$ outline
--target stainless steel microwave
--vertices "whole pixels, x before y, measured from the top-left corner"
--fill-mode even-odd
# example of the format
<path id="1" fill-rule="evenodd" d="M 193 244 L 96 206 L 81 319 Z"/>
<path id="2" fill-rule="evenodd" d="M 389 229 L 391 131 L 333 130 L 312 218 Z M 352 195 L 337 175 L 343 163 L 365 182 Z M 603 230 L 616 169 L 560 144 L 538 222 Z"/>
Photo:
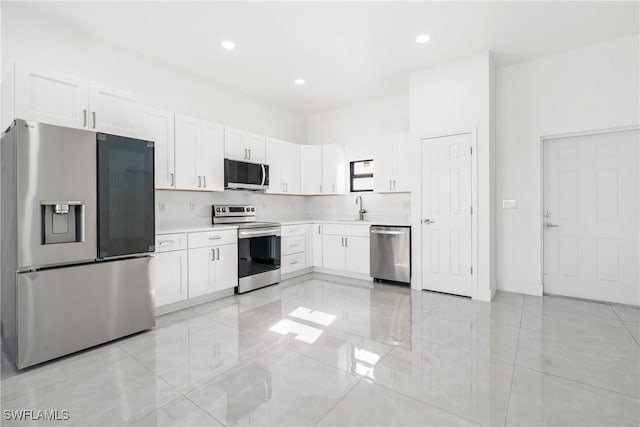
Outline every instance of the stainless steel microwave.
<path id="1" fill-rule="evenodd" d="M 225 159 L 224 162 L 225 189 L 240 189 L 257 191 L 269 189 L 269 166 L 265 164 L 254 163 Z"/>

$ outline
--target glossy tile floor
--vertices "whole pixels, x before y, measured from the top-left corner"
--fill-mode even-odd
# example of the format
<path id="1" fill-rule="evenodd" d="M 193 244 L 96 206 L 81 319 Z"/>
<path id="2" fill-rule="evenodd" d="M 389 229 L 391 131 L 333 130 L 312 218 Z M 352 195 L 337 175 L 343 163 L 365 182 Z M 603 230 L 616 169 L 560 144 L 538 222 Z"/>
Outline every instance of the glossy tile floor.
<path id="1" fill-rule="evenodd" d="M 341 426 L 346 425 L 518 425 L 599 426 L 640 425 L 640 313 L 638 309 L 557 298 L 498 293 L 493 304 L 387 285 L 343 284 L 315 277 L 188 309 L 158 318 L 158 326 L 152 331 L 138 335 L 16 374 L 3 359 L 2 409 L 68 409 L 72 419 L 62 425 L 206 426 L 241 425 Z"/>

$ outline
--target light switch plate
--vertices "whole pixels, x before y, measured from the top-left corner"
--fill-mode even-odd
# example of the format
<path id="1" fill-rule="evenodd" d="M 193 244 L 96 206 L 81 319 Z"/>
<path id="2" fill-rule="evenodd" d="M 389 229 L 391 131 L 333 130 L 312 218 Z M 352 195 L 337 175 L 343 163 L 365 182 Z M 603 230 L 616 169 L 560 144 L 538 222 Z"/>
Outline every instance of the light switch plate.
<path id="1" fill-rule="evenodd" d="M 502 208 L 505 209 L 516 209 L 517 207 L 517 200 L 503 200 L 502 203 Z"/>

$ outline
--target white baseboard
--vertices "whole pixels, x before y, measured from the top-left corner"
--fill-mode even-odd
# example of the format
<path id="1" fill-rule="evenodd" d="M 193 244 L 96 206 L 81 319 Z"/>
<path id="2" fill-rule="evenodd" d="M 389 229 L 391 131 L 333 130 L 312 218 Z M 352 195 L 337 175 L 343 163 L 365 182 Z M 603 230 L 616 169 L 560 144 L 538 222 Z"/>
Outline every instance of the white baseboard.
<path id="1" fill-rule="evenodd" d="M 191 307 L 224 298 L 232 295 L 235 293 L 235 289 L 231 288 L 200 296 L 177 302 L 158 307 L 156 307 L 155 312 L 156 316 L 159 316 Z"/>
<path id="2" fill-rule="evenodd" d="M 543 296 L 543 288 L 541 284 L 537 283 L 529 282 L 509 281 L 499 280 L 497 284 L 497 290 L 507 292 L 511 292 L 529 295 L 538 296 Z"/>

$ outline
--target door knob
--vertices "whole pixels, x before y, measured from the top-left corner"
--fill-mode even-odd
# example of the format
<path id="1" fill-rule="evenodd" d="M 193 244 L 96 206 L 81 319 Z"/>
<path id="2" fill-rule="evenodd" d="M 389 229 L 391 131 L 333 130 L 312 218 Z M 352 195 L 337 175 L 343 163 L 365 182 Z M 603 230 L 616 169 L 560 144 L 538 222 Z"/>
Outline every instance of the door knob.
<path id="1" fill-rule="evenodd" d="M 554 228 L 559 227 L 559 225 L 550 223 L 544 223 L 544 227 L 547 228 Z"/>
<path id="2" fill-rule="evenodd" d="M 427 219 L 423 220 L 423 223 L 426 224 L 430 224 L 435 223 L 435 221 L 430 219 Z"/>

